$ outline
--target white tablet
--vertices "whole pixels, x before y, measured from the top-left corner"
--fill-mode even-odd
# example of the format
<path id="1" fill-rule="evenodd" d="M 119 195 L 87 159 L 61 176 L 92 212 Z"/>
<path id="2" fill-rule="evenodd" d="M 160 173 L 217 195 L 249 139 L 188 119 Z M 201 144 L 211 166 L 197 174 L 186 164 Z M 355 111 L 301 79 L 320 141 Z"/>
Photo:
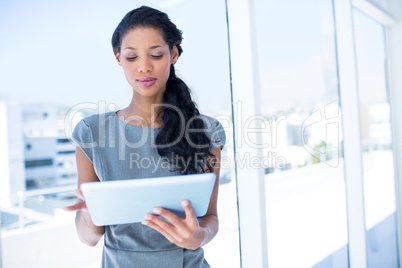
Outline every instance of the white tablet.
<path id="1" fill-rule="evenodd" d="M 152 213 L 154 207 L 163 207 L 173 212 L 180 217 L 184 218 L 184 210 L 181 204 L 183 199 L 189 200 L 195 211 L 196 216 L 200 217 L 206 214 L 213 189 L 216 177 L 215 173 L 202 173 L 204 174 L 185 175 L 137 179 L 82 183 L 80 187 L 84 197 L 90 214 L 94 224 L 99 226 L 132 223 L 142 221 L 146 213 Z"/>

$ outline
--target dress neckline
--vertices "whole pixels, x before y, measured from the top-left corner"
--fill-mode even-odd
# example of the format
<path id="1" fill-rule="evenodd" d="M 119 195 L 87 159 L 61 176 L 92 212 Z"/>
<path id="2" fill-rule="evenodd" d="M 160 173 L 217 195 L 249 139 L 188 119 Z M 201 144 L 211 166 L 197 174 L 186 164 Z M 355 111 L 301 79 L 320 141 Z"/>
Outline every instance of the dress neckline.
<path id="1" fill-rule="evenodd" d="M 118 111 L 121 111 L 119 110 L 118 110 L 114 112 L 113 112 L 115 117 L 116 117 L 119 122 L 125 125 L 127 125 L 131 127 L 139 128 L 144 129 L 144 128 L 147 129 L 151 129 L 155 130 L 162 129 L 162 127 L 153 128 L 147 127 L 143 127 L 129 124 L 120 119 L 118 115 L 117 114 Z"/>

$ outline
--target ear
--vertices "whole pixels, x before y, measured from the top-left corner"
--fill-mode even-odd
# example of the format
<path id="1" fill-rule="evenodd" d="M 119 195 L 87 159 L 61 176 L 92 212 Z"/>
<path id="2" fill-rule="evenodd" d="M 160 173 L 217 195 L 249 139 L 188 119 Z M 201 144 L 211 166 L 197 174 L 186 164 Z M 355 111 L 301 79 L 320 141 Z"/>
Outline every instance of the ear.
<path id="1" fill-rule="evenodd" d="M 178 49 L 176 45 L 175 44 L 171 52 L 171 63 L 174 64 L 177 62 L 179 56 Z"/>
<path id="2" fill-rule="evenodd" d="M 115 55 L 116 60 L 118 64 L 118 65 L 122 66 L 121 62 L 120 53 L 121 52 L 117 52 Z"/>

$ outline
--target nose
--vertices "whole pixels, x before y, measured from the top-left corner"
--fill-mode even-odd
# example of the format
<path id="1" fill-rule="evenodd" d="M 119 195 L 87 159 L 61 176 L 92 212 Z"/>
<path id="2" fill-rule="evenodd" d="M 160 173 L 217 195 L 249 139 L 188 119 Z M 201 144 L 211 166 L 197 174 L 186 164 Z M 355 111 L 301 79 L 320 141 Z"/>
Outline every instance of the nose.
<path id="1" fill-rule="evenodd" d="M 138 71 L 138 72 L 142 73 L 146 73 L 152 71 L 152 66 L 151 62 L 148 58 L 144 57 L 143 58 L 139 60 Z"/>

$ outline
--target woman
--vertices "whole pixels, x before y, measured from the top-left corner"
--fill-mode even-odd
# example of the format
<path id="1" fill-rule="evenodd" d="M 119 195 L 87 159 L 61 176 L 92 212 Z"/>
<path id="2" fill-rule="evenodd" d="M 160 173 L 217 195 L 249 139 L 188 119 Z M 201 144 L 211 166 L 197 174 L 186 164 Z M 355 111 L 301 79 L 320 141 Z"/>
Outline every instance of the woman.
<path id="1" fill-rule="evenodd" d="M 166 14 L 145 5 L 128 13 L 122 20 L 114 32 L 112 39 L 113 50 L 118 64 L 123 68 L 126 78 L 133 90 L 131 104 L 123 110 L 88 117 L 80 121 L 75 128 L 72 137 L 77 145 L 76 153 L 78 176 L 78 186 L 84 182 L 154 177 L 205 172 L 214 172 L 217 177 L 206 216 L 197 219 L 190 203 L 184 199 L 182 205 L 185 212 L 185 218 L 179 218 L 174 214 L 162 208 L 156 208 L 154 212 L 167 220 L 165 221 L 153 214 L 146 214 L 142 223 L 107 226 L 97 226 L 93 224 L 80 191 L 76 192 L 81 202 L 65 209 L 77 211 L 76 224 L 78 234 L 83 243 L 94 246 L 104 236 L 102 267 L 209 267 L 203 255 L 202 246 L 211 241 L 218 231 L 217 200 L 220 163 L 220 152 L 225 142 L 225 135 L 222 127 L 216 119 L 200 114 L 191 98 L 189 89 L 184 82 L 175 75 L 174 65 L 182 52 L 181 44 L 182 34 L 170 20 Z M 147 163 L 163 163 L 156 165 L 141 165 L 143 159 L 148 159 Z"/>

